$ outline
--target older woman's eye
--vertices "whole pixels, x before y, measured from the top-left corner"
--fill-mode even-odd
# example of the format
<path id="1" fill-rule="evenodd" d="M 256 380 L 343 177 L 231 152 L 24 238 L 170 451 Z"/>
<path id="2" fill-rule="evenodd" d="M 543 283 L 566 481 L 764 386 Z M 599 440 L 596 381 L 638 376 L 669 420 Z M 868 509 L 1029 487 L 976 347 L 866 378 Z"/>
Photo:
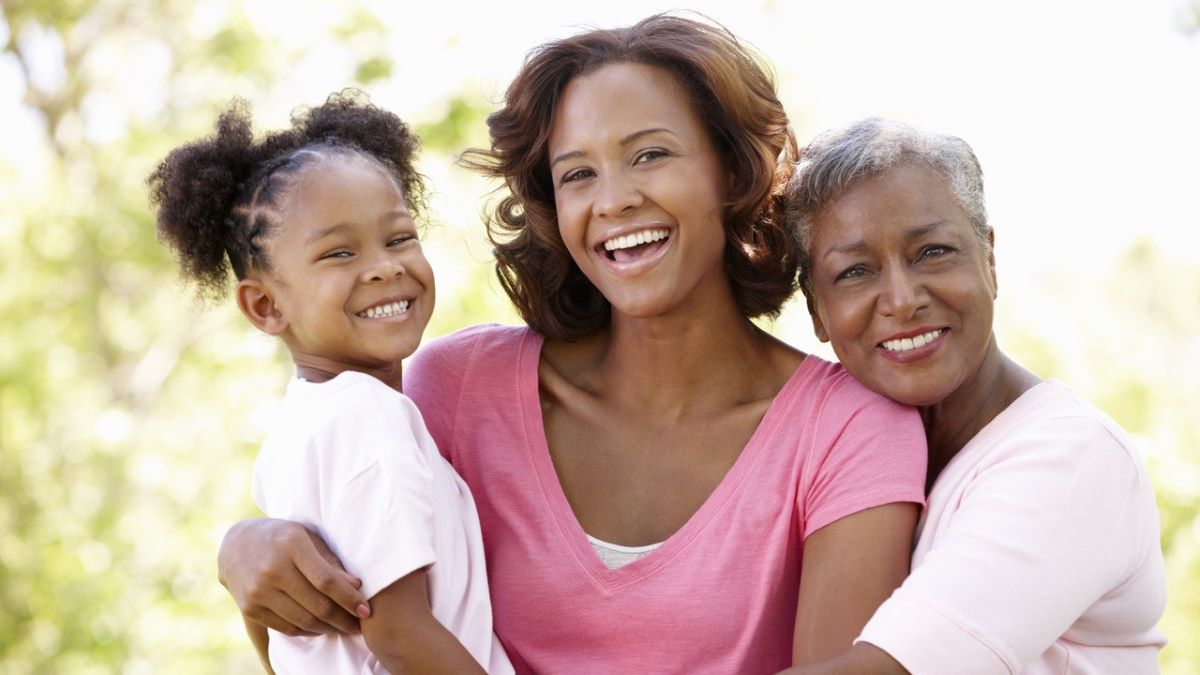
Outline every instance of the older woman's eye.
<path id="1" fill-rule="evenodd" d="M 858 278 L 866 274 L 868 270 L 864 265 L 854 265 L 842 271 L 835 277 L 835 281 Z"/>
<path id="2" fill-rule="evenodd" d="M 953 251 L 951 247 L 940 245 L 931 245 L 923 248 L 920 252 L 919 257 L 922 258 L 931 258 L 944 255 Z"/>

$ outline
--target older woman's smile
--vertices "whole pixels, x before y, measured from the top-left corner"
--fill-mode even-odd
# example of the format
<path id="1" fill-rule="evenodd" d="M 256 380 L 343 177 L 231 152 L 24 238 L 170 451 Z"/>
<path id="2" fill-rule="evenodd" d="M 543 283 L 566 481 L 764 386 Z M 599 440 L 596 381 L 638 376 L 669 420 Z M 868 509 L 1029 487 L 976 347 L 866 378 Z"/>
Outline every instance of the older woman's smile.
<path id="1" fill-rule="evenodd" d="M 860 179 L 816 214 L 811 248 L 814 321 L 819 335 L 831 341 L 840 360 L 862 382 L 894 399 L 914 406 L 939 402 L 971 381 L 993 346 L 991 327 L 996 286 L 990 253 L 979 238 L 969 218 L 939 174 L 918 164 L 901 164 L 879 175 Z"/>
<path id="2" fill-rule="evenodd" d="M 931 354 L 942 344 L 943 339 L 949 332 L 949 328 L 944 327 L 933 329 L 922 329 L 894 336 L 879 343 L 878 348 L 882 350 L 886 357 L 900 362 L 912 362 L 922 359 Z"/>

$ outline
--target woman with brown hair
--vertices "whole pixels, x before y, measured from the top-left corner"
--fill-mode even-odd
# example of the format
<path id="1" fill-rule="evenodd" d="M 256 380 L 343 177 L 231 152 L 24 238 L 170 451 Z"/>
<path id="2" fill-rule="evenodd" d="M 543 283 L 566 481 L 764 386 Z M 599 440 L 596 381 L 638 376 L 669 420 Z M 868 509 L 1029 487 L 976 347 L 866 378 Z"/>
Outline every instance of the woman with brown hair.
<path id="1" fill-rule="evenodd" d="M 628 28 L 591 31 L 535 48 L 510 87 L 503 107 L 488 118 L 492 149 L 468 153 L 464 162 L 504 180 L 509 191 L 490 222 L 501 282 L 529 327 L 478 326 L 424 347 L 406 370 L 405 390 L 422 410 L 435 441 L 473 491 L 483 528 L 497 632 L 519 672 L 768 672 L 842 652 L 907 571 L 911 537 L 922 498 L 926 446 L 917 414 L 863 388 L 840 367 L 793 350 L 755 326 L 753 317 L 774 316 L 794 291 L 798 249 L 781 223 L 778 202 L 796 146 L 768 74 L 749 51 L 724 29 L 677 17 L 654 16 Z M 221 548 L 221 577 L 248 618 L 286 632 L 353 629 L 353 613 L 367 611 L 346 575 L 323 559 L 302 526 L 252 519 L 232 528 Z"/>

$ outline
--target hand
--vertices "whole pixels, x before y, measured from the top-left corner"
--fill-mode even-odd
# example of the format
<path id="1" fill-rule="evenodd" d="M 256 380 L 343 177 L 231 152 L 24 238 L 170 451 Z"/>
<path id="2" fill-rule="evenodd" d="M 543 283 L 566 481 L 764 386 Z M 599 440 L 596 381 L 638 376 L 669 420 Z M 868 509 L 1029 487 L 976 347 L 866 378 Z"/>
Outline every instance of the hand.
<path id="1" fill-rule="evenodd" d="M 312 635 L 324 633 L 358 633 L 358 618 L 367 618 L 371 613 L 366 600 L 358 590 L 362 582 L 349 574 L 319 537 L 299 524 L 288 521 L 267 519 L 248 519 L 235 524 L 225 535 L 218 556 L 219 579 L 233 597 L 244 617 L 254 622 L 288 635 Z"/>

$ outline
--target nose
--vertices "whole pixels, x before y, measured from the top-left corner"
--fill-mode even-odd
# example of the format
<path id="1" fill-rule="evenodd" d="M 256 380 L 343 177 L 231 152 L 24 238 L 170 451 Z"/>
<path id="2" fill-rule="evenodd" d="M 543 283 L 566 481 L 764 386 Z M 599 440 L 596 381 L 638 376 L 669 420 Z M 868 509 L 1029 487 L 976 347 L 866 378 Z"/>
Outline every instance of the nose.
<path id="1" fill-rule="evenodd" d="M 917 274 L 903 265 L 890 265 L 883 271 L 882 286 L 877 306 L 882 315 L 906 320 L 912 318 L 922 309 L 928 305 L 929 299 L 927 290 Z"/>
<path id="2" fill-rule="evenodd" d="M 363 270 L 363 281 L 367 283 L 385 281 L 405 275 L 406 271 L 400 257 L 396 252 L 385 249 L 375 253 Z"/>
<path id="3" fill-rule="evenodd" d="M 609 171 L 599 178 L 593 206 L 593 213 L 597 216 L 617 217 L 639 206 L 643 201 L 642 193 L 630 176 L 621 171 Z"/>

